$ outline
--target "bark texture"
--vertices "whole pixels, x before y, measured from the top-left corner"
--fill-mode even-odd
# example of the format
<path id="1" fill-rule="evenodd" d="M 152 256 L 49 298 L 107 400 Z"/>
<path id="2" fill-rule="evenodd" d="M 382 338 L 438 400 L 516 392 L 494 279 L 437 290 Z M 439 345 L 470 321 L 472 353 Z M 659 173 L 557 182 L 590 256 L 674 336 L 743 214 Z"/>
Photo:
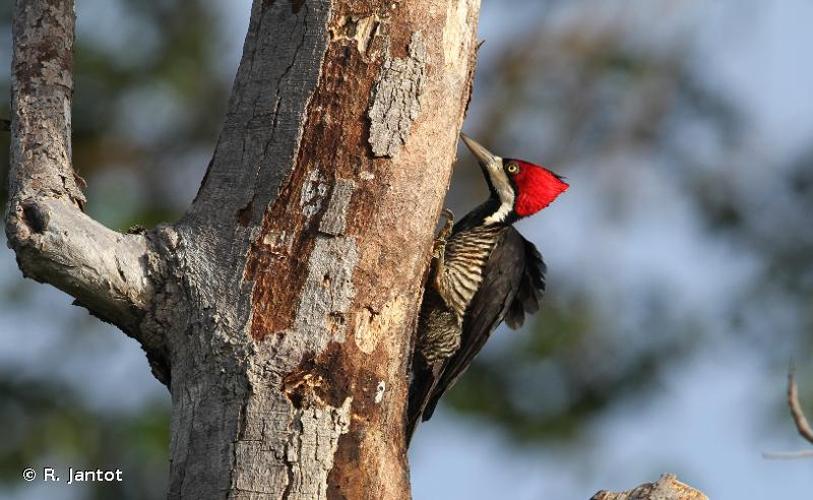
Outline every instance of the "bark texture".
<path id="1" fill-rule="evenodd" d="M 655 483 L 647 483 L 625 492 L 617 493 L 613 493 L 605 491 L 600 491 L 593 496 L 590 500 L 708 500 L 707 496 L 701 492 L 689 486 L 678 481 L 676 476 L 672 474 L 664 474 Z"/>
<path id="2" fill-rule="evenodd" d="M 138 327 L 154 295 L 154 282 L 150 276 L 157 262 L 148 238 L 142 235 L 123 235 L 110 230 L 86 216 L 82 211 L 85 199 L 81 189 L 84 183 L 72 169 L 70 133 L 74 23 L 73 3 L 69 1 L 31 2 L 17 1 L 13 21 L 14 47 L 12 65 L 13 78 L 11 162 L 6 227 L 9 245 L 16 252 L 18 264 L 25 276 L 54 285 L 70 294 L 102 319 L 117 324 L 127 333 L 140 339 L 148 351 L 156 350 L 156 339 Z"/>
<path id="3" fill-rule="evenodd" d="M 70 154 L 70 118 L 74 17 L 72 0 L 16 0 L 14 24 L 12 155 L 7 233 L 24 274 L 61 288 L 99 317 L 113 323 L 142 343 L 157 377 L 170 388 L 173 404 L 169 498 L 409 499 L 404 421 L 411 342 L 434 227 L 449 180 L 457 137 L 471 90 L 479 0 L 354 1 L 350 0 L 254 0 L 245 45 L 221 135 L 197 197 L 181 221 L 138 235 L 118 234 L 83 215 L 82 181 L 73 172 Z"/>

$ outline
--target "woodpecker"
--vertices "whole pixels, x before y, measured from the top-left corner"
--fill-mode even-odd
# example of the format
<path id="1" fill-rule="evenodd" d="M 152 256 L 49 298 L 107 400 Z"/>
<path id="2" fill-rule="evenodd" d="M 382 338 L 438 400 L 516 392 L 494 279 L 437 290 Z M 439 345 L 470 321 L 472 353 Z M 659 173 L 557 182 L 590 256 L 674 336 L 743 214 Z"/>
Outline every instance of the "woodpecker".
<path id="1" fill-rule="evenodd" d="M 543 167 L 526 161 L 499 157 L 468 136 L 461 134 L 461 138 L 478 162 L 490 191 L 490 197 L 454 225 L 452 213 L 444 209 L 446 222 L 435 240 L 432 262 L 418 321 L 418 329 L 410 386 L 407 428 L 408 440 L 412 436 L 419 419 L 425 421 L 430 418 L 442 394 L 454 384 L 481 349 L 491 334 L 502 321 L 515 330 L 522 325 L 526 314 L 537 312 L 546 287 L 545 278 L 546 266 L 539 251 L 512 226 L 514 222 L 543 210 L 569 187 L 562 177 Z"/>

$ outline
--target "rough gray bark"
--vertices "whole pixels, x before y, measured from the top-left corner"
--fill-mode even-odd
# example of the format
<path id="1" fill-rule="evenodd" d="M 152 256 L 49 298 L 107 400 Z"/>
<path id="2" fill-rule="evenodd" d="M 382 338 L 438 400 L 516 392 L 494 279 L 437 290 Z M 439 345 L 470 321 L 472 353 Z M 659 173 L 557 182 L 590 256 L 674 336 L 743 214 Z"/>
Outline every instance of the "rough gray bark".
<path id="1" fill-rule="evenodd" d="M 38 281 L 50 283 L 68 293 L 102 319 L 119 325 L 125 332 L 138 338 L 149 352 L 156 350 L 161 341 L 148 332 L 141 332 L 139 325 L 153 297 L 154 283 L 151 274 L 157 264 L 156 256 L 146 236 L 117 234 L 91 219 L 81 212 L 85 199 L 81 190 L 82 180 L 75 175 L 71 163 L 70 121 L 74 20 L 72 2 L 17 2 L 13 22 L 14 50 L 12 63 L 13 77 L 11 164 L 9 179 L 9 201 L 6 223 L 9 244 L 16 252 L 19 266 L 25 275 Z"/>
<path id="2" fill-rule="evenodd" d="M 142 342 L 156 376 L 170 388 L 173 404 L 169 498 L 409 498 L 404 426 L 409 352 L 434 225 L 440 210 L 471 85 L 479 0 L 352 1 L 348 0 L 254 0 L 243 55 L 216 151 L 195 201 L 181 220 L 140 235 L 117 234 L 82 213 L 84 198 L 70 162 L 70 119 L 74 17 L 72 0 L 16 0 L 14 19 L 12 146 L 7 234 L 24 274 L 63 289 L 92 312 Z"/>

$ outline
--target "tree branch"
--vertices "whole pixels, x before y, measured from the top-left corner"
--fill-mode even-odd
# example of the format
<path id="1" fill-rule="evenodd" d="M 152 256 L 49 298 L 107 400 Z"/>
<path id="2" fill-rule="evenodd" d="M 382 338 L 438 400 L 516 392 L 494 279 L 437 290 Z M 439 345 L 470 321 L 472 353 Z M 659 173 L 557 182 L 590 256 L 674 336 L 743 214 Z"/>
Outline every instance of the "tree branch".
<path id="1" fill-rule="evenodd" d="M 813 444 L 813 432 L 801 406 L 798 396 L 798 387 L 795 380 L 795 369 L 791 363 L 788 374 L 787 402 L 795 425 L 800 435 L 809 442 Z M 780 452 L 762 452 L 763 458 L 770 459 L 793 459 L 813 457 L 813 450 L 801 450 L 803 451 Z"/>
<path id="2" fill-rule="evenodd" d="M 813 444 L 813 432 L 801 406 L 798 395 L 798 387 L 795 380 L 795 371 L 792 366 L 788 374 L 788 381 L 787 402 L 795 425 L 800 435 L 809 442 Z"/>
<path id="3" fill-rule="evenodd" d="M 763 452 L 762 454 L 763 458 L 767 459 L 780 460 L 793 460 L 803 458 L 808 458 L 813 457 L 813 450 L 799 450 L 801 451 L 781 452 Z"/>
<path id="4" fill-rule="evenodd" d="M 707 496 L 701 492 L 689 486 L 678 481 L 676 476 L 672 474 L 664 474 L 654 483 L 647 483 L 625 492 L 619 493 L 613 493 L 605 491 L 600 491 L 593 496 L 590 500 L 708 500 Z"/>
<path id="5" fill-rule="evenodd" d="M 81 188 L 83 182 L 74 172 L 71 162 L 71 99 L 73 88 L 73 48 L 75 21 L 73 0 L 16 0 L 13 21 L 11 154 L 6 230 L 9 245 L 16 253 L 19 266 L 27 277 L 51 284 L 73 296 L 94 314 L 120 327 L 129 334 L 140 339 L 148 351 L 161 342 L 151 334 L 149 343 L 141 339 L 139 326 L 151 300 L 154 286 L 151 276 L 161 265 L 146 236 L 121 234 L 106 228 L 83 213 L 85 198 Z"/>

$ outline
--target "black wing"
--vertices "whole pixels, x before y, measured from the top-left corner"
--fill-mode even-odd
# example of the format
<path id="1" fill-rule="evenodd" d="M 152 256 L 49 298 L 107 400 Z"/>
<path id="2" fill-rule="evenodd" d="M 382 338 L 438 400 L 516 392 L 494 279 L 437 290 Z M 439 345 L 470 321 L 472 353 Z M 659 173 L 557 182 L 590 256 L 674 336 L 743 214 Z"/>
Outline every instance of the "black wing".
<path id="1" fill-rule="evenodd" d="M 536 313 L 545 290 L 545 277 L 546 267 L 538 250 L 511 226 L 507 226 L 493 249 L 485 268 L 481 285 L 469 306 L 464 321 L 460 348 L 444 365 L 440 379 L 434 386 L 421 418 L 425 421 L 431 417 L 439 399 L 446 390 L 452 386 L 482 348 L 499 323 L 504 320 L 512 329 L 523 325 L 525 314 Z"/>

